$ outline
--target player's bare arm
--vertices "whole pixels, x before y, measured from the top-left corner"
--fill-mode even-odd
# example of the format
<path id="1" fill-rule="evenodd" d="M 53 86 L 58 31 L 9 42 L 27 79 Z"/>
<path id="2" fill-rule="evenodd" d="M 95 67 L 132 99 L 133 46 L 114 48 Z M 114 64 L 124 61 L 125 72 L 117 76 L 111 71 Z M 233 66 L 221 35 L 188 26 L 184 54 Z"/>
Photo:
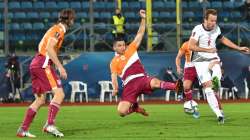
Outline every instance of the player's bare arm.
<path id="1" fill-rule="evenodd" d="M 218 51 L 217 50 L 216 48 L 202 48 L 197 45 L 198 42 L 194 39 L 191 38 L 189 41 L 189 47 L 191 51 L 202 52 L 214 53 Z"/>
<path id="2" fill-rule="evenodd" d="M 184 52 L 182 51 L 178 51 L 178 53 L 176 57 L 176 68 L 177 72 L 179 75 L 182 74 L 182 70 L 183 71 L 181 67 L 181 59 L 184 54 Z"/>
<path id="3" fill-rule="evenodd" d="M 247 54 L 250 54 L 250 51 L 248 47 L 241 47 L 233 43 L 232 41 L 225 37 L 222 37 L 220 40 L 223 44 L 230 48 L 240 51 Z"/>
<path id="4" fill-rule="evenodd" d="M 50 58 L 56 66 L 58 68 L 60 75 L 63 79 L 67 79 L 67 75 L 66 71 L 63 66 L 60 62 L 55 51 L 54 46 L 56 46 L 56 45 L 58 41 L 58 40 L 54 38 L 50 38 L 49 41 L 49 42 L 46 49 Z"/>
<path id="5" fill-rule="evenodd" d="M 140 10 L 140 14 L 139 12 L 141 19 L 141 21 L 139 29 L 135 38 L 133 41 L 135 43 L 136 43 L 137 48 L 140 44 L 143 38 L 145 31 L 146 26 L 146 22 L 145 17 L 146 19 L 146 14 L 145 10 Z"/>
<path id="6" fill-rule="evenodd" d="M 117 74 L 113 73 L 111 74 L 111 78 L 113 89 L 113 91 L 112 96 L 113 96 L 117 95 L 118 91 L 118 85 Z"/>

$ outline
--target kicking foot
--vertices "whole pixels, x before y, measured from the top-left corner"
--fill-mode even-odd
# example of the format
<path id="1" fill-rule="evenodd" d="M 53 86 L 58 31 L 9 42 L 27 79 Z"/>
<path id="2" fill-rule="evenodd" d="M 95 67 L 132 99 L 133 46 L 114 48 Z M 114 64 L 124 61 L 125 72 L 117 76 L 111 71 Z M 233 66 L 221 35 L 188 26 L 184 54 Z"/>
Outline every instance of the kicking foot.
<path id="1" fill-rule="evenodd" d="M 225 119 L 223 118 L 225 117 L 221 116 L 219 117 L 218 118 L 218 124 L 224 124 Z"/>

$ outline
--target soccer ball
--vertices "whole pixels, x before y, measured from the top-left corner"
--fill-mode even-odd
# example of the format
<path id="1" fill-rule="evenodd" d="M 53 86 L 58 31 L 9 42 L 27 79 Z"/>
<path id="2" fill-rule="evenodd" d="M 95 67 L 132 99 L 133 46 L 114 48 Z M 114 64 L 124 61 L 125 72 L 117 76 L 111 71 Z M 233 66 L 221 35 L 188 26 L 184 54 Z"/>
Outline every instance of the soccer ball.
<path id="1" fill-rule="evenodd" d="M 195 113 L 196 112 L 198 112 L 198 105 L 196 101 L 192 100 L 184 102 L 184 112 L 191 115 Z"/>

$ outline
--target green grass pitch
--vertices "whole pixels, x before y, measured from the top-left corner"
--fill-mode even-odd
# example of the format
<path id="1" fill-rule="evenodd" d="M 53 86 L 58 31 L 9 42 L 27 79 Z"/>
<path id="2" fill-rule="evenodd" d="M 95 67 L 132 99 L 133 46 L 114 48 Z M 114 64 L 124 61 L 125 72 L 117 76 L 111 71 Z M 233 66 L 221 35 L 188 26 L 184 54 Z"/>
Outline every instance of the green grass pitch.
<path id="1" fill-rule="evenodd" d="M 160 105 L 144 105 L 145 109 L 150 113 L 150 117 L 144 117 L 138 114 L 133 114 L 123 118 L 119 117 L 116 112 L 116 106 L 112 105 L 108 106 L 63 106 L 60 111 L 56 122 L 58 127 L 65 135 L 64 140 L 250 140 L 250 103 L 237 103 L 233 104 L 224 104 L 224 110 L 226 117 L 225 125 L 218 125 L 216 118 L 206 103 L 199 105 L 201 116 L 199 119 L 195 119 L 191 116 L 183 113 L 183 108 L 181 104 L 173 105 L 164 104 Z M 0 140 L 14 140 L 22 139 L 16 137 L 16 131 L 22 120 L 27 107 L 0 107 Z M 44 123 L 47 117 L 47 107 L 43 107 L 37 115 L 31 127 L 30 131 L 37 136 L 36 140 L 51 140 L 56 138 L 51 135 L 46 134 L 41 131 Z"/>

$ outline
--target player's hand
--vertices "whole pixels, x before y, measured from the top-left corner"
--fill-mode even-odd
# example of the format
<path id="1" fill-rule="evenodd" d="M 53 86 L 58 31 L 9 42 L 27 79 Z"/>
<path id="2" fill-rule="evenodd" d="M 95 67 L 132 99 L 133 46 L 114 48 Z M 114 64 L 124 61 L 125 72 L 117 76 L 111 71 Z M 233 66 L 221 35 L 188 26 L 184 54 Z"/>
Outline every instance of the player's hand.
<path id="1" fill-rule="evenodd" d="M 209 53 L 216 53 L 217 51 L 217 49 L 215 48 L 210 48 L 206 51 Z"/>
<path id="2" fill-rule="evenodd" d="M 248 47 L 239 47 L 239 51 L 241 51 L 241 52 L 246 54 L 250 54 L 250 51 Z"/>
<path id="3" fill-rule="evenodd" d="M 65 67 L 59 67 L 58 70 L 59 68 L 60 77 L 64 79 L 65 81 L 67 78 L 67 73 L 65 69 L 63 68 Z"/>
<path id="4" fill-rule="evenodd" d="M 112 93 L 112 96 L 116 96 L 118 94 L 118 90 L 116 89 L 114 89 Z"/>
<path id="5" fill-rule="evenodd" d="M 183 73 L 183 69 L 181 67 L 177 67 L 177 74 L 180 75 Z"/>
<path id="6" fill-rule="evenodd" d="M 144 10 L 140 10 L 140 12 L 139 13 L 141 18 L 146 18 L 146 11 Z"/>

